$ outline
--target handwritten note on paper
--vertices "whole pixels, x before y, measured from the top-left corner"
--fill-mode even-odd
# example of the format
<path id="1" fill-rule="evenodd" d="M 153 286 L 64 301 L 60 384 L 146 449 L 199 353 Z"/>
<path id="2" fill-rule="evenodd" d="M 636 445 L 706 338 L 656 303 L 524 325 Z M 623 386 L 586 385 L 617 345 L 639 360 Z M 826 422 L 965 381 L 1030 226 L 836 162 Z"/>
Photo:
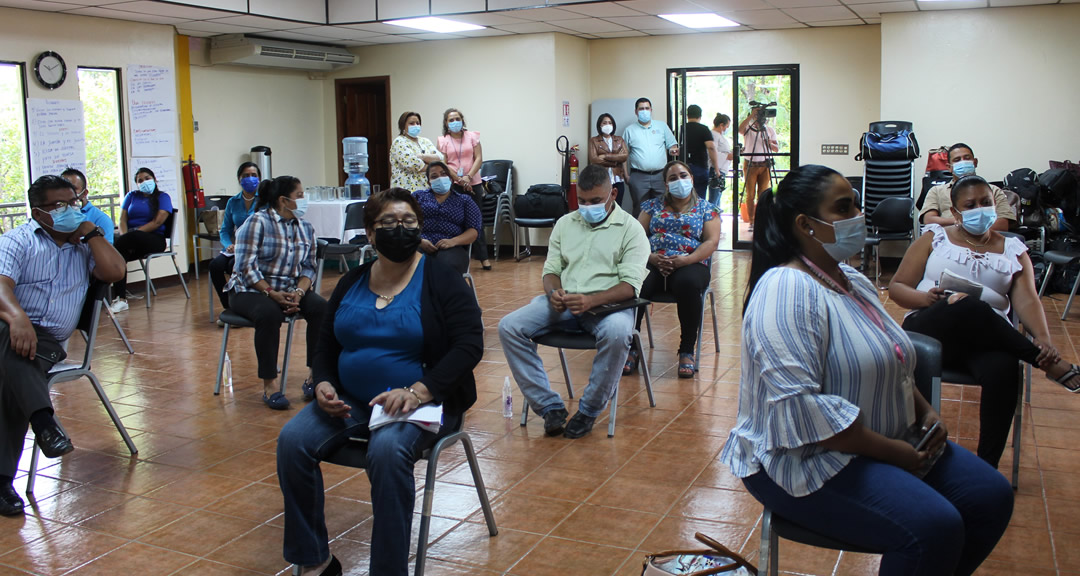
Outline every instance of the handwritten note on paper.
<path id="1" fill-rule="evenodd" d="M 176 154 L 177 129 L 178 117 L 174 73 L 172 68 L 132 64 L 126 68 L 129 113 L 131 130 L 132 153 L 136 156 L 172 156 Z"/>
<path id="2" fill-rule="evenodd" d="M 129 163 L 129 169 L 130 173 L 128 181 L 132 187 L 137 170 L 144 167 L 148 168 L 154 173 L 159 189 L 169 195 L 174 207 L 179 208 L 184 202 L 180 191 L 178 176 L 178 163 L 174 157 L 131 157 Z"/>
<path id="3" fill-rule="evenodd" d="M 58 175 L 68 166 L 86 170 L 86 150 L 82 102 L 77 100 L 56 100 L 27 98 L 27 108 L 29 131 L 32 181 L 41 176 L 49 174 Z"/>

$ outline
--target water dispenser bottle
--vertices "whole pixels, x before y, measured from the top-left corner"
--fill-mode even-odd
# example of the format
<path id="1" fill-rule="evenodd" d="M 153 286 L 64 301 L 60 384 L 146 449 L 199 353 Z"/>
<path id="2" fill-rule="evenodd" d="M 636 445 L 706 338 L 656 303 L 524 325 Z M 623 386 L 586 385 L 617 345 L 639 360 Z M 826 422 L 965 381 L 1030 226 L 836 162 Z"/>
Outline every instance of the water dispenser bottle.
<path id="1" fill-rule="evenodd" d="M 363 137 L 347 137 L 342 139 L 344 171 L 348 174 L 345 184 L 350 199 L 362 199 L 370 196 L 370 183 L 365 177 L 368 167 L 367 139 Z"/>

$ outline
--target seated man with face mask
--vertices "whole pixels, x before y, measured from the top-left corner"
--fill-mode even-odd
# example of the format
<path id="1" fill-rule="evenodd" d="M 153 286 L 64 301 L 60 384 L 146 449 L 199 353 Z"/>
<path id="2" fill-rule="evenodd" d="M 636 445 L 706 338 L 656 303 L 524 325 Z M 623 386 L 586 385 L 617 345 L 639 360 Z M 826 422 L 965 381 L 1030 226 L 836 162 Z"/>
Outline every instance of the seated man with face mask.
<path id="1" fill-rule="evenodd" d="M 479 208 L 471 197 L 451 189 L 450 170 L 443 162 L 436 161 L 427 166 L 427 175 L 430 188 L 426 190 L 419 190 L 413 193 L 421 208 L 423 220 L 420 250 L 430 258 L 443 261 L 463 275 L 469 269 L 469 247 L 476 239 L 482 226 L 482 217 Z"/>
<path id="2" fill-rule="evenodd" d="M 953 175 L 952 180 L 948 183 L 932 187 L 927 193 L 920 215 L 920 223 L 925 225 L 934 224 L 948 226 L 956 223 L 951 212 L 952 205 L 951 192 L 953 185 L 961 178 L 975 174 L 978 161 L 969 145 L 962 143 L 956 143 L 948 149 L 949 164 Z M 1007 231 L 1012 223 L 1017 221 L 1016 215 L 1004 191 L 990 183 L 997 218 L 992 225 L 992 229 L 998 231 Z"/>
<path id="3" fill-rule="evenodd" d="M 543 273 L 544 294 L 536 297 L 528 305 L 505 316 L 499 324 L 500 340 L 509 366 L 531 409 L 543 417 L 545 433 L 551 437 L 562 433 L 569 438 L 580 438 L 590 432 L 598 415 L 604 410 L 619 379 L 631 342 L 634 320 L 633 310 L 627 309 L 597 317 L 586 313 L 593 308 L 634 298 L 640 290 L 647 273 L 650 245 L 642 226 L 615 203 L 615 192 L 607 168 L 591 163 L 580 173 L 577 184 L 579 208 L 558 220 L 551 233 Z M 533 339 L 555 330 L 580 330 L 593 334 L 597 341 L 597 351 L 588 383 L 574 417 L 567 423 L 568 412 L 560 395 L 553 391 Z"/>

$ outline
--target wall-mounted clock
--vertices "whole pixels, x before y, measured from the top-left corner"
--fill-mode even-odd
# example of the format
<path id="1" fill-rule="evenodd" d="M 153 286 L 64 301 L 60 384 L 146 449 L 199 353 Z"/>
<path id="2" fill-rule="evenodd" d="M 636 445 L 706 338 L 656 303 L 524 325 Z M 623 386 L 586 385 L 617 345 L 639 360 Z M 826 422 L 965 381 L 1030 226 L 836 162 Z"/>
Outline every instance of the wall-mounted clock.
<path id="1" fill-rule="evenodd" d="M 66 79 L 67 69 L 66 64 L 60 55 L 52 51 L 45 51 L 38 55 L 34 64 L 34 73 L 39 83 L 45 88 L 50 90 L 54 90 L 62 85 Z"/>

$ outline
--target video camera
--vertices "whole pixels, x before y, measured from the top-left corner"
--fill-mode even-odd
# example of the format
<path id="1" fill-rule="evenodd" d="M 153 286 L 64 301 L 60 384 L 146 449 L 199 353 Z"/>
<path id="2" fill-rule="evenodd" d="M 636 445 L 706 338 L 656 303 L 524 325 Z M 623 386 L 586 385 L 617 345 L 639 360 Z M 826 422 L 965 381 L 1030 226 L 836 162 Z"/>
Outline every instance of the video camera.
<path id="1" fill-rule="evenodd" d="M 754 120 L 756 123 L 764 125 L 769 118 L 775 118 L 777 115 L 776 102 L 765 103 L 754 101 L 750 101 L 749 103 L 755 116 L 754 115 Z"/>

